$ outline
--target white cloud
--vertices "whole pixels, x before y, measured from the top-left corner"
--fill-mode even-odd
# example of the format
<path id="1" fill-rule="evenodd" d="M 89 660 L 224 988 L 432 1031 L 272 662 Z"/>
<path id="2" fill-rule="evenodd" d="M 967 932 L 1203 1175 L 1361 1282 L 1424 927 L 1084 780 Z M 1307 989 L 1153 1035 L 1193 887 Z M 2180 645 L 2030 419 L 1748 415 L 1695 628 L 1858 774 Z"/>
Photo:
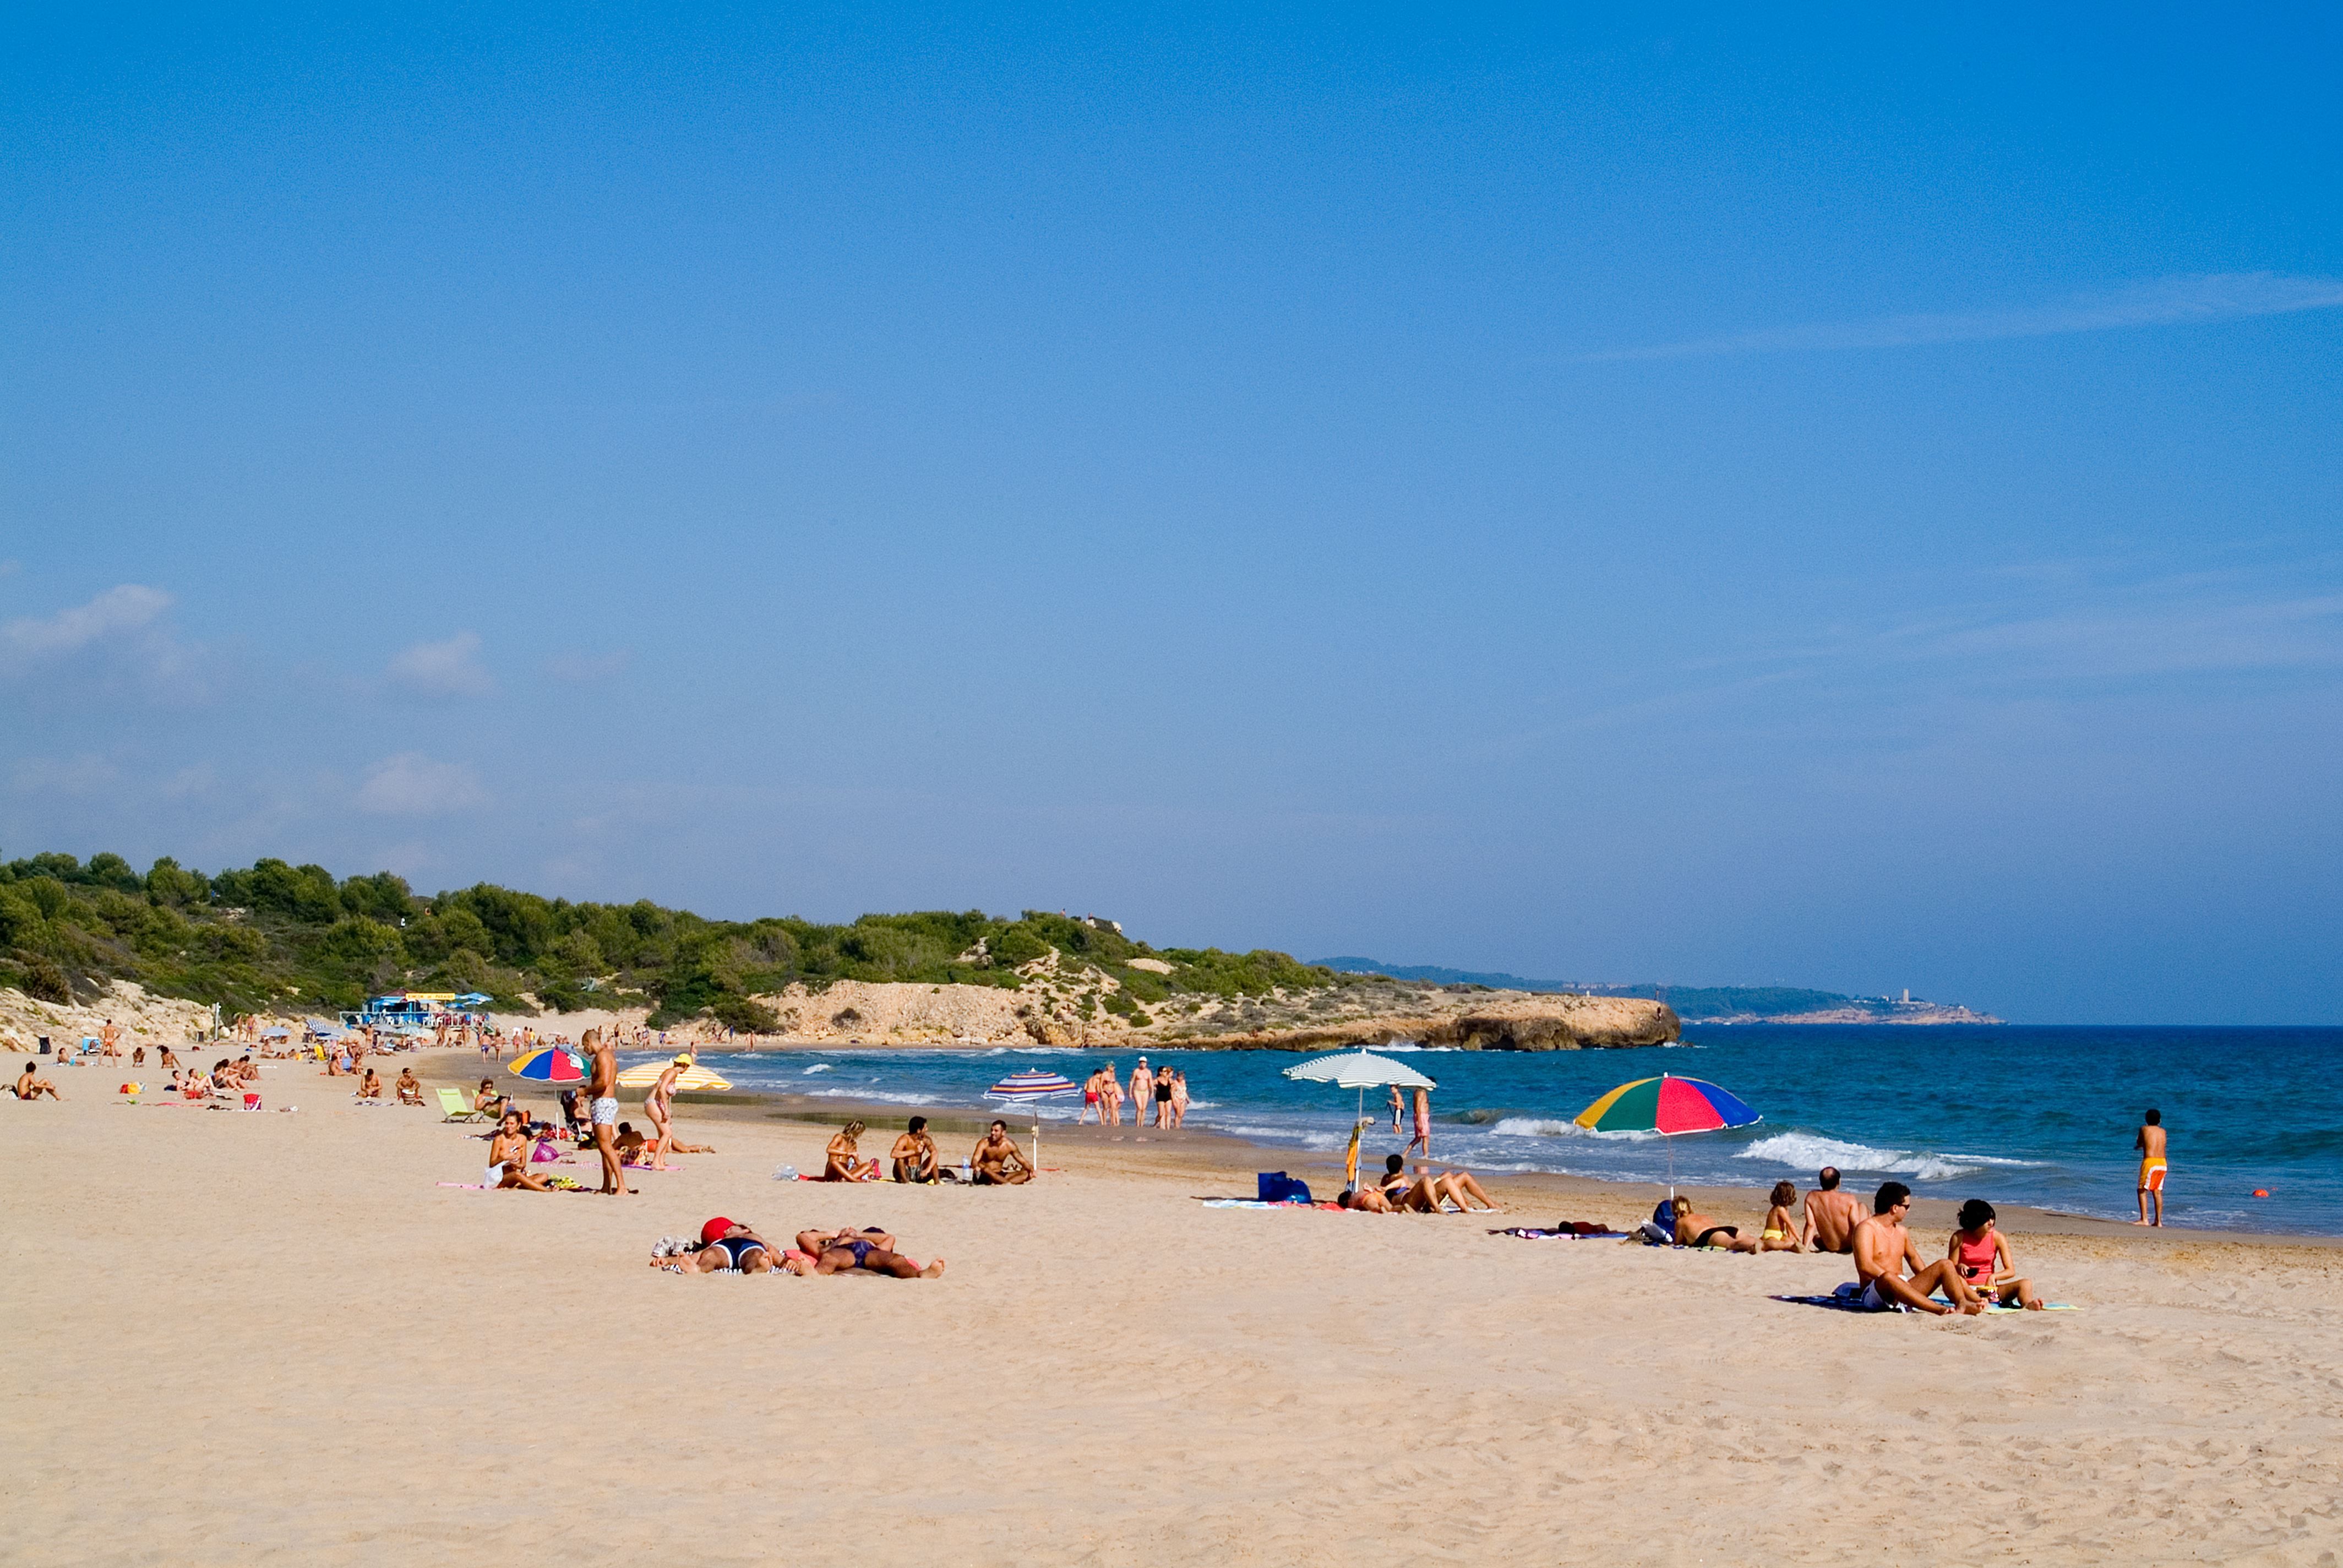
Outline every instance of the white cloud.
<path id="1" fill-rule="evenodd" d="M 387 672 L 395 682 L 421 696 L 485 697 L 494 689 L 493 678 L 476 661 L 482 641 L 477 633 L 465 630 L 441 641 L 418 643 L 404 649 L 390 659 Z"/>
<path id="2" fill-rule="evenodd" d="M 396 816 L 445 815 L 474 809 L 488 805 L 489 798 L 470 764 L 436 761 L 418 752 L 405 752 L 382 759 L 370 769 L 355 799 L 360 809 L 376 814 Z"/>
<path id="3" fill-rule="evenodd" d="M 173 604 L 172 595 L 142 585 L 126 584 L 104 591 L 84 605 L 69 608 L 46 618 L 19 618 L 0 626 L 0 648 L 23 661 L 72 653 L 106 639 L 140 632 L 151 627 Z"/>
<path id="4" fill-rule="evenodd" d="M 569 650 L 547 659 L 546 669 L 554 678 L 575 684 L 593 684 L 612 679 L 624 671 L 631 662 L 632 649 L 623 648 L 598 654 L 579 650 Z"/>
<path id="5" fill-rule="evenodd" d="M 2343 307 L 2343 278 L 2283 276 L 2265 273 L 2172 276 L 2046 305 L 1969 312 L 1897 315 L 1857 322 L 1806 324 L 1675 343 L 1600 351 L 1578 357 L 1584 362 L 1720 356 L 1753 352 L 1879 348 L 2049 336 L 2148 326 L 2194 324 Z"/>

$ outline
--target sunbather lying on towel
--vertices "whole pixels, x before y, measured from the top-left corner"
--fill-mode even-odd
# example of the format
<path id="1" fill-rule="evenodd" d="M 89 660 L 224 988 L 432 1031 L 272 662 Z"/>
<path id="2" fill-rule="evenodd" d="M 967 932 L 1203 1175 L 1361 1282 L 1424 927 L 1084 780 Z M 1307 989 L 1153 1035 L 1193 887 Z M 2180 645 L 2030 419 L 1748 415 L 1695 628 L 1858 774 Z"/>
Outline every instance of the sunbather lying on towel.
<path id="1" fill-rule="evenodd" d="M 1911 1193 L 1906 1184 L 1892 1181 L 1881 1185 L 1875 1198 L 1873 1216 L 1857 1226 L 1853 1236 L 1854 1256 L 1865 1307 L 1883 1312 L 1900 1306 L 1937 1315 L 1982 1313 L 1986 1303 L 1961 1276 L 1955 1262 L 1948 1259 L 1925 1264 L 1905 1223 L 1911 1207 Z M 1930 1292 L 1941 1290 L 1953 1305 L 1947 1306 L 1933 1300 Z"/>
<path id="2" fill-rule="evenodd" d="M 1761 1249 L 1758 1240 L 1742 1238 L 1738 1227 L 1718 1224 L 1709 1218 L 1694 1211 L 1688 1198 L 1679 1196 L 1673 1201 L 1674 1231 L 1677 1244 L 1688 1247 L 1718 1247 L 1733 1252 L 1755 1253 Z"/>
<path id="3" fill-rule="evenodd" d="M 924 1266 L 894 1251 L 895 1237 L 874 1226 L 859 1231 L 849 1228 L 831 1232 L 817 1231 L 800 1231 L 796 1238 L 798 1250 L 814 1258 L 813 1274 L 828 1275 L 858 1269 L 901 1279 L 939 1277 L 945 1269 L 941 1259 Z"/>

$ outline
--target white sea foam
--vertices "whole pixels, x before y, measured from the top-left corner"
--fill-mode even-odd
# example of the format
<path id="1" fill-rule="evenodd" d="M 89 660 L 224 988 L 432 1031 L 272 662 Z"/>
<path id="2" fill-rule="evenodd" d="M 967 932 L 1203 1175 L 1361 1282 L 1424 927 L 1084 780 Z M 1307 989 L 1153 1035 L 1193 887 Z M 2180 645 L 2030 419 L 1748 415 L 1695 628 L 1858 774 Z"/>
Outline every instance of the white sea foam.
<path id="1" fill-rule="evenodd" d="M 803 1074 L 807 1075 L 831 1071 L 835 1069 L 831 1064 L 824 1063 L 816 1063 L 802 1069 Z"/>
<path id="2" fill-rule="evenodd" d="M 1500 1120 L 1486 1131 L 1493 1136 L 1523 1137 L 1594 1138 L 1625 1141 L 1646 1141 L 1659 1138 L 1659 1134 L 1650 1131 L 1591 1131 L 1568 1120 L 1554 1120 L 1526 1117 L 1507 1117 Z"/>
<path id="3" fill-rule="evenodd" d="M 1881 1149 L 1813 1133 L 1794 1131 L 1770 1135 L 1736 1152 L 1736 1159 L 1768 1161 L 1795 1169 L 1813 1170 L 1827 1165 L 1862 1172 L 1907 1175 L 1923 1181 L 1946 1181 L 1989 1168 L 2021 1168 L 2037 1166 L 2040 1162 L 1968 1154 Z"/>
<path id="4" fill-rule="evenodd" d="M 809 1097 L 850 1099 L 880 1102 L 920 1105 L 940 1103 L 940 1096 L 923 1094 L 893 1092 L 857 1088 L 810 1089 L 805 1091 Z"/>

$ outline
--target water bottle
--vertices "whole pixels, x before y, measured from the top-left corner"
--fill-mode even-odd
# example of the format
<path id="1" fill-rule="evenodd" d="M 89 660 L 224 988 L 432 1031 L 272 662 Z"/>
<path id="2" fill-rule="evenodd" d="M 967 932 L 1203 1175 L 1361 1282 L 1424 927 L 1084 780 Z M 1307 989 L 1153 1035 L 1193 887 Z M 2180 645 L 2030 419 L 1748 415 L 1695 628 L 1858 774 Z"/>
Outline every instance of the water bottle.
<path id="1" fill-rule="evenodd" d="M 964 1157 L 960 1169 L 960 1178 L 962 1183 L 972 1183 L 972 1169 L 970 1160 Z"/>

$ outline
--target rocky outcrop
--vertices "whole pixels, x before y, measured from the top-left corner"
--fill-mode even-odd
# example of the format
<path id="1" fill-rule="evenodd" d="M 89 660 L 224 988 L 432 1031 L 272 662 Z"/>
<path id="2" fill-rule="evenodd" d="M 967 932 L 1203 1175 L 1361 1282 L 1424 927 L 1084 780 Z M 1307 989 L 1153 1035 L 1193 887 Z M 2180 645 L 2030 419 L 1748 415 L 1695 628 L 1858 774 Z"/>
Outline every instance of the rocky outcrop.
<path id="1" fill-rule="evenodd" d="M 1672 1042 L 1681 1038 L 1678 1017 L 1664 1003 L 1644 1000 L 1563 994 L 1531 995 L 1461 1013 L 1425 1036 L 1426 1043 L 1452 1043 L 1465 1049 L 1540 1050 L 1643 1046 Z"/>

